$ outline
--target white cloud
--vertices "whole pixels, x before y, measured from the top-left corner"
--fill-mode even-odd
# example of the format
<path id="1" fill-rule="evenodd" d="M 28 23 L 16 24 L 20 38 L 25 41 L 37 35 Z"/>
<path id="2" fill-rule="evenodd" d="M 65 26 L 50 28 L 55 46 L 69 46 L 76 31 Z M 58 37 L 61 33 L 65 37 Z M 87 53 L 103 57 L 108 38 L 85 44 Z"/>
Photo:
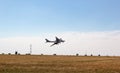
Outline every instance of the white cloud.
<path id="1" fill-rule="evenodd" d="M 54 54 L 52 53 L 61 54 L 74 54 L 78 53 L 82 55 L 86 54 L 86 53 L 90 55 L 90 54 L 99 55 L 97 54 L 106 55 L 120 55 L 120 44 L 119 46 L 120 40 L 120 31 L 107 31 L 103 32 L 67 32 L 61 33 L 54 35 L 56 34 L 46 35 L 46 34 L 41 36 L 33 37 L 22 37 L 6 38 L 1 38 L 0 41 L 0 53 L 10 53 L 8 52 L 13 53 L 16 51 L 20 51 L 18 52 L 25 54 L 23 53 L 28 53 L 29 51 L 29 45 L 32 44 L 33 48 L 33 54 L 42 54 L 40 53 L 47 54 Z M 47 38 L 51 40 L 55 40 L 54 36 L 57 36 L 64 39 L 66 42 L 59 45 L 56 45 L 52 47 L 49 46 L 52 44 L 48 43 L 45 43 L 45 40 L 43 39 Z"/>

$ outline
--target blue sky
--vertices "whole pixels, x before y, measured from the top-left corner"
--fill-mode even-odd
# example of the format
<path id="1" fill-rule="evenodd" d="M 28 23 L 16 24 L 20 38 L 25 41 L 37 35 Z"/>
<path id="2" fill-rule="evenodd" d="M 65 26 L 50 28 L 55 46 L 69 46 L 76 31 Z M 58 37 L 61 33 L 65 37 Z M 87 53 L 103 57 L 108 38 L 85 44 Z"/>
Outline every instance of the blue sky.
<path id="1" fill-rule="evenodd" d="M 13 35 L 14 36 L 19 35 L 17 36 L 30 35 L 38 35 L 41 33 L 46 33 L 46 32 L 50 33 L 74 31 L 82 32 L 91 31 L 103 31 L 120 30 L 120 1 L 118 0 L 0 0 L 0 36 L 9 36 Z"/>

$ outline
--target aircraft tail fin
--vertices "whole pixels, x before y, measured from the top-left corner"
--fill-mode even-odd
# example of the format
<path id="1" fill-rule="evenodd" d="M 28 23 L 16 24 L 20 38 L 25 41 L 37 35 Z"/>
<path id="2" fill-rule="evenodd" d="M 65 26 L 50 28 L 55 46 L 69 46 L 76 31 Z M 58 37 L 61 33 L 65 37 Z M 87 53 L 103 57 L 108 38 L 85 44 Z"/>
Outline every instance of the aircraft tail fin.
<path id="1" fill-rule="evenodd" d="M 45 38 L 46 42 L 50 42 L 47 38 L 46 40 Z"/>

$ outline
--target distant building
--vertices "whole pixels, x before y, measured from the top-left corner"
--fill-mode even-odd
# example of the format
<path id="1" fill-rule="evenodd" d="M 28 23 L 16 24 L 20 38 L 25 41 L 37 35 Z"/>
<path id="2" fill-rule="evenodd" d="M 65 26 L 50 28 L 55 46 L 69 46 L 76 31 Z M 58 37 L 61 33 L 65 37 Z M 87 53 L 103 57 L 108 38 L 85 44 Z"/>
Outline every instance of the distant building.
<path id="1" fill-rule="evenodd" d="M 11 55 L 11 53 L 8 53 L 8 55 Z"/>
<path id="2" fill-rule="evenodd" d="M 102 56 L 100 54 L 97 56 Z"/>
<path id="3" fill-rule="evenodd" d="M 78 52 L 76 55 L 77 56 L 79 56 Z"/>
<path id="4" fill-rule="evenodd" d="M 90 55 L 93 56 L 93 54 Z"/>
<path id="5" fill-rule="evenodd" d="M 15 51 L 15 55 L 18 55 L 18 53 L 19 52 Z"/>
<path id="6" fill-rule="evenodd" d="M 43 55 L 42 53 L 41 55 Z"/>
<path id="7" fill-rule="evenodd" d="M 87 54 L 83 55 L 86 56 L 87 56 Z"/>
<path id="8" fill-rule="evenodd" d="M 26 53 L 26 55 L 32 55 L 30 53 Z"/>
<path id="9" fill-rule="evenodd" d="M 53 54 L 55 56 L 58 54 Z"/>

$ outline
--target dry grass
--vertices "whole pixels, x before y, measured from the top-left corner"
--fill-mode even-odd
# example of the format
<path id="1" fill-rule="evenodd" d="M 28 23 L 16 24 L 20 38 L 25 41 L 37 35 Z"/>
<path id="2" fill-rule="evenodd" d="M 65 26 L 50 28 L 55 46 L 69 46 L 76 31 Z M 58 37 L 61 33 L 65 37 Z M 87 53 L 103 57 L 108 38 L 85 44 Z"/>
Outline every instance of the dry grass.
<path id="1" fill-rule="evenodd" d="M 40 56 L 24 55 L 0 55 L 0 73 L 120 73 L 120 57 L 90 57 L 74 56 Z"/>

